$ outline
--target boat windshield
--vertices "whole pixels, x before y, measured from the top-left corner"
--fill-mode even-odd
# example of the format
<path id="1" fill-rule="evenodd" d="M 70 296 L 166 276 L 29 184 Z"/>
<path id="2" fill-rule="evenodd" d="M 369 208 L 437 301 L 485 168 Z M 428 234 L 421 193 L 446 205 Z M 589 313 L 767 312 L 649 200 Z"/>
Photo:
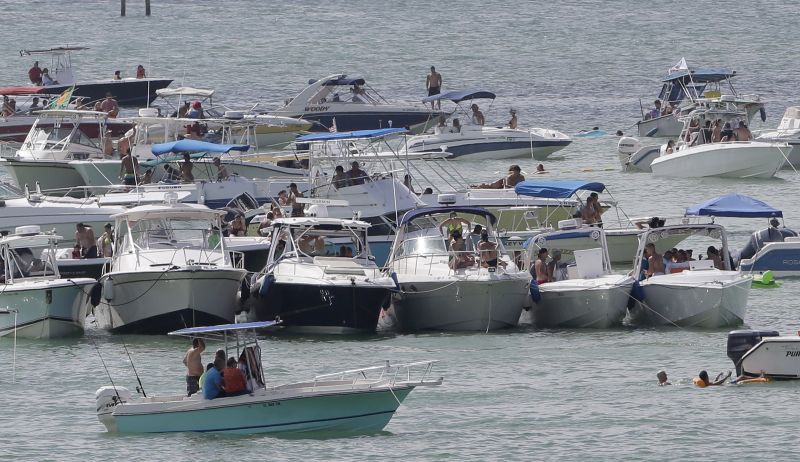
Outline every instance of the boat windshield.
<path id="1" fill-rule="evenodd" d="M 422 237 L 404 240 L 398 250 L 396 256 L 429 255 L 442 255 L 448 253 L 448 247 L 442 236 L 425 236 L 427 237 Z"/>
<path id="2" fill-rule="evenodd" d="M 0 182 L 0 200 L 5 200 L 19 198 L 23 196 L 22 191 L 16 186 L 6 182 Z"/>
<path id="3" fill-rule="evenodd" d="M 35 248 L 25 247 L 13 248 L 4 246 L 0 257 L 3 261 L 2 269 L 3 273 L 0 277 L 3 283 L 12 283 L 15 279 L 53 277 L 57 276 L 56 270 L 52 260 L 52 255 L 43 248 Z M 36 258 L 37 255 L 42 258 Z"/>
<path id="4" fill-rule="evenodd" d="M 567 231 L 541 235 L 534 238 L 529 246 L 525 261 L 527 269 L 535 273 L 534 267 L 537 260 L 543 258 L 546 266 L 548 278 L 553 281 L 581 278 L 595 277 L 611 271 L 610 265 L 603 246 L 603 239 L 601 230 L 594 228 L 571 231 Z"/>
<path id="5" fill-rule="evenodd" d="M 175 218 L 146 219 L 135 221 L 129 221 L 128 224 L 133 243 L 140 248 L 196 248 L 213 250 L 219 247 L 221 242 L 220 233 L 213 221 L 205 219 L 175 217 Z"/>
<path id="6" fill-rule="evenodd" d="M 273 256 L 274 260 L 288 256 L 312 257 L 321 256 L 339 258 L 367 258 L 369 254 L 366 229 L 337 226 L 325 226 L 297 227 L 285 226 L 277 229 L 273 238 L 274 242 L 278 242 Z"/>
<path id="7" fill-rule="evenodd" d="M 22 146 L 23 150 L 37 151 L 44 150 L 65 150 L 71 145 L 75 145 L 87 147 L 95 149 L 99 149 L 98 144 L 84 134 L 82 130 L 78 129 L 72 124 L 55 124 L 51 126 L 46 125 L 42 125 L 38 122 L 31 130 Z"/>

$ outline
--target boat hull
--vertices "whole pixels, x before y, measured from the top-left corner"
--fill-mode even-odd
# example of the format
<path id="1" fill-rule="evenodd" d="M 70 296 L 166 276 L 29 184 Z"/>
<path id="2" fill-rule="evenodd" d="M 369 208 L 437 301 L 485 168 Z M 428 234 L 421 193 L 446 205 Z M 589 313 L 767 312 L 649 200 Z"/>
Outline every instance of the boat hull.
<path id="1" fill-rule="evenodd" d="M 73 167 L 66 161 L 28 160 L 21 160 L 10 158 L 0 159 L 0 166 L 3 166 L 10 173 L 17 185 L 22 189 L 27 184 L 31 190 L 35 189 L 36 182 L 38 182 L 42 190 L 59 189 L 65 189 L 85 185 L 83 179 Z"/>
<path id="2" fill-rule="evenodd" d="M 68 280 L 27 283 L 21 283 L 19 288 L 9 285 L 4 285 L 0 294 L 0 304 L 5 308 L 17 310 L 16 325 L 13 313 L 0 315 L 0 336 L 13 335 L 16 328 L 16 335 L 23 338 L 44 339 L 81 335 L 84 329 L 84 322 L 89 304 L 90 293 L 96 281 L 89 279 L 74 279 Z"/>
<path id="3" fill-rule="evenodd" d="M 758 377 L 763 373 L 766 377 L 782 379 L 800 379 L 800 340 L 796 337 L 771 337 L 765 338 L 742 357 L 741 364 L 742 375 Z"/>
<path id="4" fill-rule="evenodd" d="M 637 122 L 638 136 L 641 137 L 668 137 L 673 138 L 679 136 L 683 128 L 683 123 L 676 117 L 672 114 Z"/>
<path id="5" fill-rule="evenodd" d="M 281 115 L 316 122 L 309 131 L 327 131 L 333 127 L 334 118 L 337 131 L 349 131 L 388 128 L 394 127 L 398 128 L 409 127 L 412 133 L 421 133 L 438 123 L 439 117 L 444 114 L 439 111 L 415 109 L 399 109 L 395 111 L 378 110 L 374 111 L 367 110 L 363 111 L 345 111 L 327 112 L 293 113 L 274 112 L 273 115 Z"/>
<path id="6" fill-rule="evenodd" d="M 652 161 L 651 166 L 653 174 L 660 176 L 689 178 L 700 177 L 761 178 L 771 178 L 785 164 L 784 150 L 788 152 L 786 145 L 757 142 L 727 142 L 707 144 L 686 148 L 673 154 L 662 156 Z"/>
<path id="7" fill-rule="evenodd" d="M 634 279 L 626 277 L 605 277 L 609 282 L 591 287 L 581 287 L 573 285 L 571 281 L 562 281 L 539 285 L 541 299 L 533 304 L 531 310 L 533 324 L 539 327 L 558 328 L 598 328 L 602 329 L 620 326 L 627 313 L 627 306 Z"/>
<path id="8" fill-rule="evenodd" d="M 771 242 L 766 244 L 751 258 L 742 260 L 739 267 L 742 272 L 758 272 L 771 271 L 775 276 L 790 277 L 795 277 L 800 276 L 800 242 L 793 239 L 782 242 Z"/>
<path id="9" fill-rule="evenodd" d="M 87 98 L 91 101 L 101 100 L 105 98 L 107 93 L 111 93 L 120 106 L 127 106 L 142 107 L 152 102 L 156 97 L 156 91 L 166 87 L 173 81 L 170 79 L 125 79 L 117 80 L 75 83 L 72 95 Z M 73 85 L 54 85 L 41 88 L 40 93 L 58 95 L 73 87 Z"/>
<path id="10" fill-rule="evenodd" d="M 478 161 L 492 159 L 531 158 L 538 160 L 545 160 L 552 154 L 566 147 L 572 142 L 568 139 L 548 140 L 529 140 L 509 141 L 504 137 L 502 140 L 483 140 L 485 139 L 420 143 L 415 147 L 409 147 L 409 151 L 415 152 L 432 151 L 438 151 L 444 148 L 452 155 L 451 159 Z"/>

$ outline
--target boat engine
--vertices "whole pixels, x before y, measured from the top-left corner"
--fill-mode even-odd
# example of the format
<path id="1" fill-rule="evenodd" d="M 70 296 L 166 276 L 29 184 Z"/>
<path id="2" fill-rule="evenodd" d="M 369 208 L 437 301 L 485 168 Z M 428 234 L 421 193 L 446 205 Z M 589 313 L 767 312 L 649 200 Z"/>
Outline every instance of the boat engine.
<path id="1" fill-rule="evenodd" d="M 114 408 L 118 405 L 129 401 L 132 396 L 129 390 L 125 387 L 103 386 L 96 391 L 96 407 L 98 419 L 111 432 L 116 432 L 116 423 L 113 416 Z"/>
<path id="2" fill-rule="evenodd" d="M 727 355 L 734 363 L 736 370 L 737 376 L 741 375 L 741 358 L 765 337 L 775 337 L 779 336 L 779 332 L 772 330 L 735 330 L 728 333 L 727 350 Z"/>

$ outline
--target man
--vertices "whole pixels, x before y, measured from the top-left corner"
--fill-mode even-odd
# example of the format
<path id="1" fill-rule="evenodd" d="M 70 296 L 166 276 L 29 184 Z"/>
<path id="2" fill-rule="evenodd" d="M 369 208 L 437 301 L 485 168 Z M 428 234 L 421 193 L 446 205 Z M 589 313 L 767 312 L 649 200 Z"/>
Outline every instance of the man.
<path id="1" fill-rule="evenodd" d="M 183 106 L 180 107 L 177 112 L 176 116 L 179 118 L 185 118 L 190 109 L 190 103 L 189 101 L 185 101 Z"/>
<path id="2" fill-rule="evenodd" d="M 203 386 L 202 385 L 204 399 L 211 400 L 224 395 L 223 378 L 221 373 L 225 366 L 226 362 L 224 358 L 216 357 L 214 361 L 214 367 L 205 372 Z"/>
<path id="3" fill-rule="evenodd" d="M 752 133 L 746 125 L 744 121 L 739 121 L 738 126 L 734 131 L 734 134 L 737 141 L 749 141 L 753 139 Z"/>
<path id="4" fill-rule="evenodd" d="M 114 77 L 113 75 L 112 80 L 119 81 L 117 80 L 122 80 L 121 75 L 121 71 L 118 70 L 114 72 Z"/>
<path id="5" fill-rule="evenodd" d="M 723 262 L 718 250 L 713 246 L 709 246 L 707 249 L 707 259 L 712 260 L 713 264 L 716 269 L 725 270 Z"/>
<path id="6" fill-rule="evenodd" d="M 298 198 L 304 198 L 303 194 L 299 192 L 298 187 L 296 183 L 292 183 L 288 186 L 290 190 L 288 200 L 288 205 L 291 205 L 291 217 L 303 217 L 304 215 L 303 204 L 297 201 Z"/>
<path id="7" fill-rule="evenodd" d="M 82 223 L 78 223 L 76 226 L 75 241 L 81 248 L 81 258 L 97 258 L 97 252 L 96 239 L 91 227 Z"/>
<path id="8" fill-rule="evenodd" d="M 112 246 L 113 240 L 113 229 L 111 223 L 107 223 L 104 227 L 104 232 L 101 236 L 97 241 L 97 247 L 99 250 L 99 255 L 106 258 L 109 258 L 113 256 L 113 250 Z"/>
<path id="9" fill-rule="evenodd" d="M 137 174 L 139 167 L 137 158 L 133 157 L 129 149 L 121 160 L 120 173 L 120 178 L 122 178 L 125 185 L 134 186 L 136 185 Z"/>
<path id="10" fill-rule="evenodd" d="M 654 102 L 654 106 L 650 111 L 649 115 L 651 120 L 660 117 L 661 115 L 661 108 L 662 104 L 660 100 L 655 100 Z"/>
<path id="11" fill-rule="evenodd" d="M 342 166 L 339 165 L 335 167 L 335 172 L 332 178 L 331 182 L 336 189 L 341 189 L 339 188 L 345 187 L 349 185 L 349 181 L 347 175 L 346 175 Z"/>
<path id="12" fill-rule="evenodd" d="M 213 164 L 217 169 L 217 181 L 227 180 L 230 177 L 225 166 L 221 164 L 221 160 L 218 157 L 213 159 Z"/>
<path id="13" fill-rule="evenodd" d="M 359 163 L 357 161 L 353 161 L 351 165 L 351 170 L 347 174 L 349 182 L 351 186 L 362 185 L 367 181 L 368 177 L 367 173 L 360 169 Z"/>
<path id="14" fill-rule="evenodd" d="M 547 271 L 547 266 L 548 250 L 545 248 L 538 249 L 537 258 L 534 264 L 534 273 L 537 284 L 541 284 L 549 282 Z"/>
<path id="15" fill-rule="evenodd" d="M 181 181 L 184 183 L 194 183 L 193 167 L 189 153 L 185 153 L 183 161 L 180 165 Z"/>
<path id="16" fill-rule="evenodd" d="M 227 367 L 223 370 L 224 388 L 226 396 L 235 396 L 247 393 L 245 377 L 243 373 L 238 367 L 238 362 L 235 357 L 230 357 L 227 361 Z"/>
<path id="17" fill-rule="evenodd" d="M 659 382 L 659 386 L 671 385 L 671 384 L 668 380 L 667 373 L 663 370 L 659 370 L 657 373 L 657 378 Z"/>
<path id="18" fill-rule="evenodd" d="M 204 371 L 203 370 L 201 355 L 205 348 L 205 344 L 203 340 L 199 338 L 194 338 L 192 341 L 192 347 L 188 349 L 183 360 L 183 363 L 187 369 L 186 381 L 187 387 L 187 396 L 190 396 L 199 391 L 199 380 Z"/>
<path id="19" fill-rule="evenodd" d="M 42 70 L 39 66 L 39 62 L 35 61 L 33 65 L 28 72 L 29 78 L 32 83 L 37 86 L 42 86 Z"/>
<path id="20" fill-rule="evenodd" d="M 472 124 L 477 125 L 483 126 L 485 123 L 485 119 L 483 113 L 479 109 L 478 105 L 473 103 L 471 106 L 472 114 Z"/>
<path id="21" fill-rule="evenodd" d="M 662 255 L 658 254 L 654 243 L 648 243 L 645 248 L 647 254 L 648 268 L 645 275 L 648 278 L 655 275 L 665 275 L 665 270 L 664 263 Z"/>
<path id="22" fill-rule="evenodd" d="M 723 385 L 727 379 L 731 377 L 731 371 L 728 371 L 727 375 L 722 375 L 725 373 L 721 373 L 717 375 L 714 381 L 710 381 L 707 371 L 703 370 L 699 372 L 699 376 L 693 379 L 693 383 L 700 388 L 704 388 L 710 386 L 716 386 Z"/>
<path id="23" fill-rule="evenodd" d="M 426 87 L 428 91 L 428 96 L 432 96 L 440 94 L 441 90 L 442 81 L 442 77 L 440 73 L 437 73 L 434 66 L 431 66 L 430 70 L 430 74 L 426 77 Z M 435 104 L 441 110 L 441 100 L 431 101 L 431 108 L 434 109 Z"/>
<path id="24" fill-rule="evenodd" d="M 100 106 L 101 111 L 108 113 L 109 117 L 113 118 L 117 117 L 119 111 L 119 107 L 117 101 L 115 100 L 110 92 L 107 92 L 105 98 L 101 103 Z"/>
<path id="25" fill-rule="evenodd" d="M 600 222 L 600 218 L 594 205 L 595 199 L 591 194 L 587 199 L 585 205 L 581 209 L 581 218 L 584 224 L 592 225 L 596 224 Z"/>
<path id="26" fill-rule="evenodd" d="M 511 118 L 508 123 L 508 125 L 510 129 L 516 129 L 517 127 L 518 121 L 515 108 L 510 110 Z"/>
<path id="27" fill-rule="evenodd" d="M 496 189 L 513 188 L 517 184 L 525 180 L 525 176 L 521 174 L 521 169 L 518 165 L 514 164 L 509 167 L 507 176 L 492 183 L 484 183 L 473 187 L 480 189 Z"/>
<path id="28" fill-rule="evenodd" d="M 29 113 L 33 113 L 35 111 L 39 110 L 44 109 L 44 106 L 40 104 L 40 100 L 38 97 L 34 97 L 28 111 Z"/>
<path id="29" fill-rule="evenodd" d="M 269 211 L 261 221 L 259 225 L 258 232 L 259 236 L 269 236 L 270 232 L 270 229 L 275 218 L 273 212 Z"/>
<path id="30" fill-rule="evenodd" d="M 480 236 L 480 241 L 478 245 L 481 266 L 485 268 L 496 268 L 498 265 L 498 259 L 497 244 L 489 241 L 488 231 L 482 230 Z"/>
<path id="31" fill-rule="evenodd" d="M 593 199 L 592 205 L 594 210 L 596 219 L 598 223 L 602 223 L 602 206 L 599 200 L 599 194 L 593 191 L 590 195 Z"/>

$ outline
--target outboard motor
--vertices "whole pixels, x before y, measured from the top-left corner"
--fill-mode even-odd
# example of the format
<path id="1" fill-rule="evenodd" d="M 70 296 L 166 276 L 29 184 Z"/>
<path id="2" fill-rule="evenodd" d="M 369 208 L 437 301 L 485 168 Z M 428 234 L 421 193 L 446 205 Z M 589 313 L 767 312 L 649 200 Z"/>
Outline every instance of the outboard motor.
<path id="1" fill-rule="evenodd" d="M 727 351 L 727 355 L 733 362 L 736 369 L 737 377 L 741 375 L 741 358 L 765 337 L 775 337 L 779 336 L 779 332 L 772 330 L 735 330 L 728 333 Z"/>

